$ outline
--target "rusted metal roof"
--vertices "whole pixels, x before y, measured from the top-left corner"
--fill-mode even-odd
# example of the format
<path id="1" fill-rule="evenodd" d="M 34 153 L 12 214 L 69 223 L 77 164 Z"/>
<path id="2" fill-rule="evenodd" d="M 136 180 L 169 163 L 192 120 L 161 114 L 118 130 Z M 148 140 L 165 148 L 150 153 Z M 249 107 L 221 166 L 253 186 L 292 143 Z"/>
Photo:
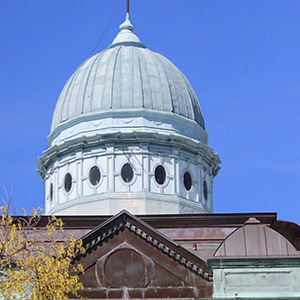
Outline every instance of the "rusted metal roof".
<path id="1" fill-rule="evenodd" d="M 216 251 L 213 258 L 253 258 L 258 257 L 262 258 L 271 257 L 300 257 L 300 255 L 295 248 L 287 239 L 277 232 L 270 228 L 261 224 L 260 221 L 255 218 L 249 218 L 243 227 L 237 229 L 225 239 Z"/>

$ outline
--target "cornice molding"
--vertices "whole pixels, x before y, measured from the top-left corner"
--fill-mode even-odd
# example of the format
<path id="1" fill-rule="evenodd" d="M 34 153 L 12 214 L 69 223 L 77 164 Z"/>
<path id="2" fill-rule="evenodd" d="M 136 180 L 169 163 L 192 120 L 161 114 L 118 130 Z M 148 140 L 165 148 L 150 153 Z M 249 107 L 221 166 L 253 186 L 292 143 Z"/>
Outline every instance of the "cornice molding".
<path id="1" fill-rule="evenodd" d="M 235 268 L 240 268 L 267 267 L 271 268 L 292 267 L 300 267 L 300 257 L 289 257 L 275 256 L 273 257 L 259 257 L 237 258 L 239 257 L 233 258 L 214 258 L 208 259 L 208 264 L 211 269 L 218 268 L 218 269 Z"/>
<path id="2" fill-rule="evenodd" d="M 42 157 L 39 157 L 36 165 L 39 169 L 37 171 L 42 178 L 44 178 L 46 169 L 58 158 L 69 153 L 84 149 L 102 146 L 111 143 L 115 144 L 132 143 L 145 143 L 155 145 L 163 145 L 171 148 L 176 147 L 180 149 L 189 151 L 201 156 L 204 162 L 206 162 L 208 166 L 210 166 L 213 177 L 215 177 L 220 169 L 219 165 L 221 162 L 218 154 L 214 153 L 210 147 L 201 142 L 183 135 L 167 135 L 158 133 L 154 134 L 149 132 L 141 132 L 125 133 L 118 132 L 112 133 L 100 134 L 88 137 L 82 136 L 75 139 L 69 140 L 59 145 L 55 145 L 47 149 L 44 153 Z"/>
<path id="3" fill-rule="evenodd" d="M 118 120 L 118 122 L 122 122 L 127 123 L 129 118 L 137 119 L 138 118 L 144 118 L 146 122 L 154 123 L 159 122 L 169 124 L 174 126 L 174 132 L 175 130 L 176 127 L 187 128 L 195 130 L 203 139 L 204 143 L 207 143 L 208 139 L 208 135 L 204 129 L 195 121 L 183 116 L 178 115 L 174 113 L 163 111 L 158 111 L 147 109 L 116 109 L 112 110 L 103 110 L 96 113 L 85 114 L 81 116 L 76 117 L 72 119 L 62 123 L 55 128 L 48 136 L 48 141 L 49 145 L 64 131 L 71 128 L 81 124 L 83 125 L 94 121 L 100 122 L 104 122 L 110 119 Z M 143 127 L 142 124 L 138 124 L 139 127 Z M 190 138 L 196 138 L 191 136 L 190 136 Z"/>
<path id="4" fill-rule="evenodd" d="M 74 260 L 80 260 L 80 258 L 89 254 L 95 249 L 105 243 L 109 242 L 110 239 L 121 231 L 128 230 L 137 235 L 142 239 L 166 255 L 179 263 L 207 281 L 212 282 L 212 274 L 210 274 L 209 269 L 204 261 L 199 258 L 184 248 L 174 242 L 138 218 L 132 215 L 128 211 L 124 210 L 112 217 L 95 228 L 92 231 L 81 238 L 86 252 L 85 254 L 79 254 Z"/>

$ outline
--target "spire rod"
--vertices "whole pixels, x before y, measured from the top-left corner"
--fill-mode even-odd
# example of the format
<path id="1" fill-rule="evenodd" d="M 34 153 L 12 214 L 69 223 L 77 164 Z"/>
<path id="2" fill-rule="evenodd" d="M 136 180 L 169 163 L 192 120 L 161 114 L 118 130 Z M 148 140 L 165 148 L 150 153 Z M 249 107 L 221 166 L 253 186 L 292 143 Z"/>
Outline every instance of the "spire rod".
<path id="1" fill-rule="evenodd" d="M 129 15 L 129 0 L 127 0 L 127 15 Z"/>

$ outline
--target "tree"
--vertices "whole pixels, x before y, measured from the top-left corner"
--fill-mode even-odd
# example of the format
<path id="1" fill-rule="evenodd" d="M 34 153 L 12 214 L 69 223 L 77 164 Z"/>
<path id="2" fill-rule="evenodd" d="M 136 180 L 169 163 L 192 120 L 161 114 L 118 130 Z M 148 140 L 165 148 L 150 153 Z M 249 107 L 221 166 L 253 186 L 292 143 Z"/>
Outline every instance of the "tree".
<path id="1" fill-rule="evenodd" d="M 0 224 L 0 298 L 4 299 L 41 300 L 56 299 L 65 300 L 69 299 L 68 295 L 74 295 L 78 297 L 77 292 L 84 287 L 79 281 L 78 273 L 83 271 L 81 265 L 73 265 L 73 259 L 78 253 L 83 251 L 81 241 L 76 241 L 73 235 L 69 235 L 64 232 L 62 220 L 53 216 L 47 218 L 46 225 L 41 228 L 39 224 L 42 217 L 38 215 L 38 211 L 34 209 L 30 215 L 26 215 L 24 210 L 24 217 L 15 217 L 11 215 L 9 205 L 0 206 L 0 213 L 1 217 Z"/>

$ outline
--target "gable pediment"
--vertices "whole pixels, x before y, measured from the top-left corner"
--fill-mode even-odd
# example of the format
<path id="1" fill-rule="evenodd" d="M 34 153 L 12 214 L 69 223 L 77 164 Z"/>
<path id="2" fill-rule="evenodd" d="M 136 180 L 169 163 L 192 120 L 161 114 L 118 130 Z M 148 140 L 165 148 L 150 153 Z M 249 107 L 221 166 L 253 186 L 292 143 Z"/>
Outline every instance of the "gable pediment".
<path id="1" fill-rule="evenodd" d="M 122 211 L 93 230 L 82 238 L 86 253 L 76 258 L 83 266 L 86 272 L 79 276 L 85 287 L 83 294 L 89 298 L 97 299 L 110 298 L 151 298 L 171 297 L 182 298 L 211 296 L 211 275 L 207 266 L 202 260 L 164 236 L 146 223 L 133 216 L 126 211 Z"/>

